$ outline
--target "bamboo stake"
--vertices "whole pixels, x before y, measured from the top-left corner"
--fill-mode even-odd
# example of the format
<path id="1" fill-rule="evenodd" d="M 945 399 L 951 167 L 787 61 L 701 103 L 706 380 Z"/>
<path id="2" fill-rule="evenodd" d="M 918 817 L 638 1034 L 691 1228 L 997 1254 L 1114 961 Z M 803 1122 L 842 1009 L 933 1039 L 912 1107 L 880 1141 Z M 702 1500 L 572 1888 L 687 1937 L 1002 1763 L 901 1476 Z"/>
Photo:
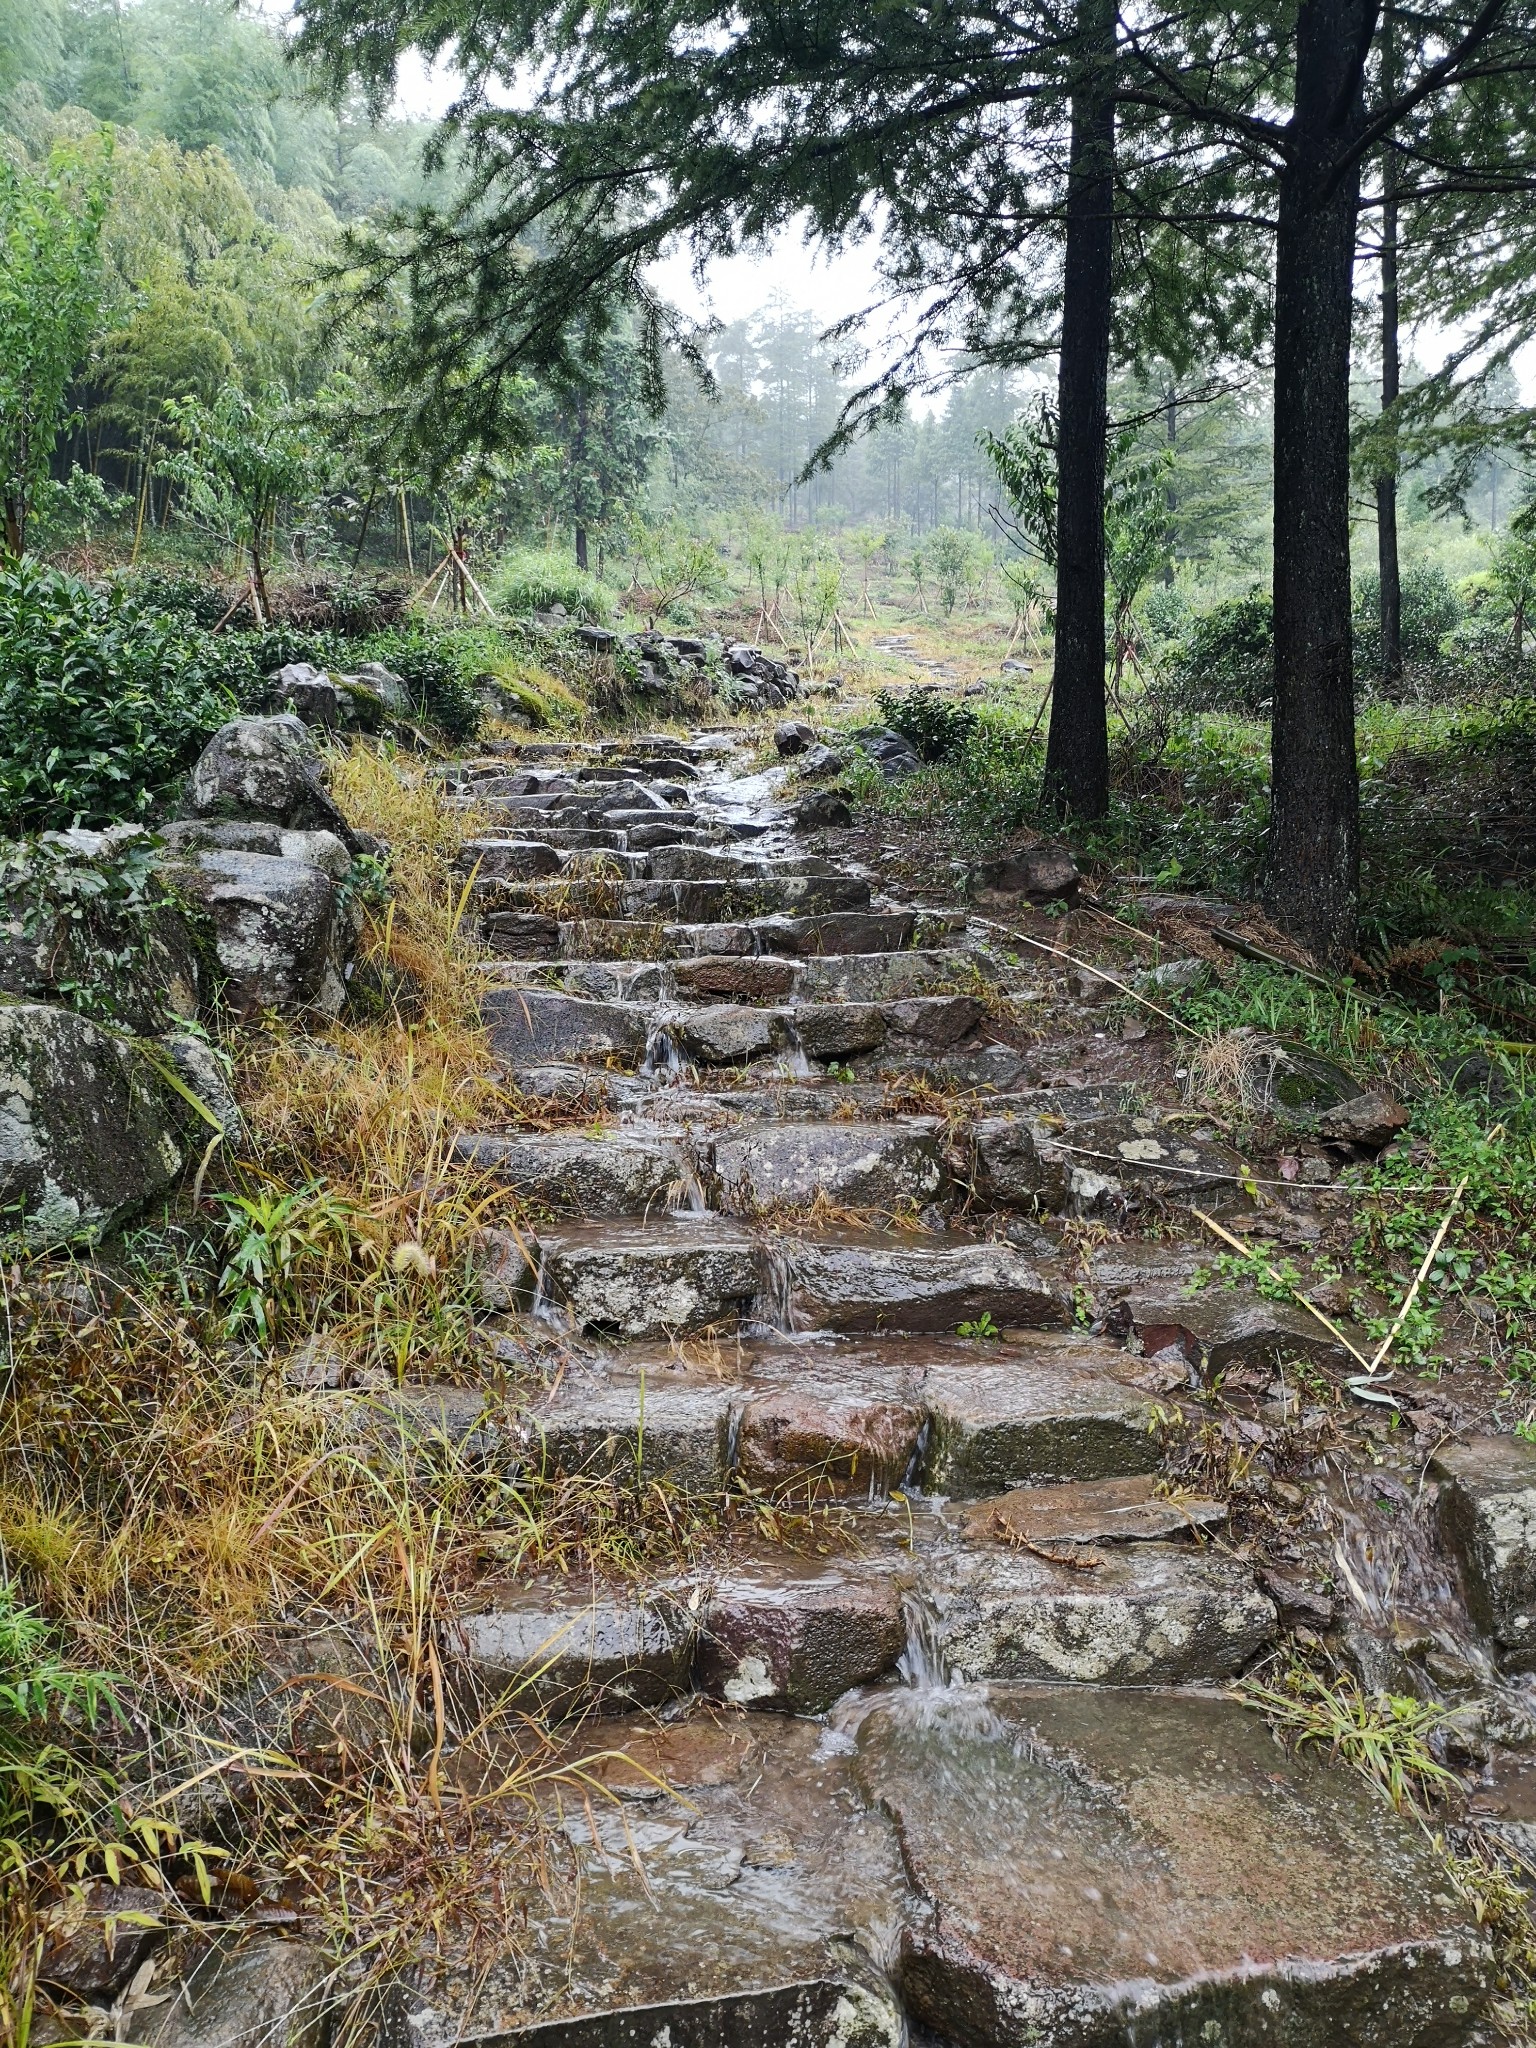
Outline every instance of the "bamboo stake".
<path id="1" fill-rule="evenodd" d="M 1392 1325 L 1366 1370 L 1368 1375 L 1376 1374 L 1396 1340 L 1440 1249 L 1470 1179 L 1468 1174 L 1457 1185 L 1448 1208 Z M 1500 1126 L 1490 1136 L 1497 1135 Z"/>
<path id="2" fill-rule="evenodd" d="M 1203 1211 L 1195 1208 L 1191 1211 L 1204 1225 L 1247 1260 L 1257 1262 L 1274 1284 L 1281 1287 L 1316 1319 L 1365 1369 L 1369 1376 L 1375 1369 L 1329 1317 L 1305 1295 L 1290 1287 L 1269 1263 Z"/>

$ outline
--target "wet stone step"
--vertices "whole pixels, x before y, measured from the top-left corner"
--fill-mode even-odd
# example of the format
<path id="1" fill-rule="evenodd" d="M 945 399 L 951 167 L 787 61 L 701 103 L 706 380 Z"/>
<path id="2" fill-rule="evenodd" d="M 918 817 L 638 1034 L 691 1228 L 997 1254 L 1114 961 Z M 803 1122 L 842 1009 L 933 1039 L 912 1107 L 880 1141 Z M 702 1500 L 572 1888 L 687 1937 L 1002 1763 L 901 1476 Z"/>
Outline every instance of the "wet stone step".
<path id="1" fill-rule="evenodd" d="M 991 1540 L 1035 1550 L 1067 1546 L 1160 1540 L 1192 1530 L 1216 1528 L 1228 1519 L 1224 1502 L 1172 1491 L 1149 1473 L 1141 1476 L 1012 1489 L 971 1509 L 964 1518 L 965 1532 L 976 1541 Z"/>
<path id="2" fill-rule="evenodd" d="M 617 1589 L 584 1590 L 567 1582 L 522 1581 L 503 1590 L 485 1588 L 455 1623 L 450 1649 L 454 1674 L 497 1696 L 512 1695 L 527 1711 L 568 1716 L 592 1711 L 614 1713 L 658 1704 L 689 1690 L 698 1632 L 697 1613 L 688 1607 L 688 1590 L 650 1588 L 643 1596 Z"/>
<path id="3" fill-rule="evenodd" d="M 588 1001 L 556 991 L 527 988 L 491 988 L 481 998 L 481 1009 L 496 1056 L 509 1063 L 532 1064 L 549 1061 L 617 1058 L 632 1065 L 644 1055 L 650 1028 L 650 1010 L 640 1005 Z"/>
<path id="4" fill-rule="evenodd" d="M 953 1338 L 734 1338 L 724 1346 L 685 1358 L 669 1347 L 638 1345 L 565 1367 L 552 1392 L 529 1399 L 518 1421 L 499 1425 L 514 1463 L 570 1473 L 635 1472 L 690 1492 L 717 1493 L 735 1480 L 761 1495 L 808 1490 L 816 1497 L 884 1495 L 897 1488 L 965 1499 L 1047 1481 L 1082 1481 L 1156 1472 L 1158 1457 L 1153 1403 L 1138 1377 L 1141 1361 L 1085 1336 L 1033 1333 L 984 1347 Z"/>
<path id="5" fill-rule="evenodd" d="M 539 1231 L 539 1285 L 550 1302 L 561 1307 L 573 1327 L 631 1338 L 684 1333 L 738 1320 L 757 1294 L 760 1256 L 754 1237 L 740 1226 L 718 1217 L 669 1217 L 641 1227 L 580 1227 Z"/>
<path id="6" fill-rule="evenodd" d="M 939 1140 L 941 1127 L 936 1119 L 907 1119 L 876 1124 L 831 1121 L 799 1125 L 766 1122 L 715 1140 L 713 1164 L 725 1208 L 732 1213 L 747 1214 L 781 1205 L 803 1206 L 812 1192 L 842 1207 L 887 1211 L 924 1206 L 942 1196 L 948 1183 Z"/>
<path id="7" fill-rule="evenodd" d="M 1430 1471 L 1440 1482 L 1437 1510 L 1442 1541 L 1459 1566 L 1473 1620 L 1490 1642 L 1503 1669 L 1520 1672 L 1536 1669 L 1536 1447 L 1514 1436 L 1484 1436 L 1436 1450 Z"/>
<path id="8" fill-rule="evenodd" d="M 871 899 L 869 882 L 843 875 L 777 875 L 760 879 L 640 882 L 624 889 L 623 906 L 626 915 L 653 914 L 671 922 L 714 922 L 737 918 L 754 919 L 769 914 L 824 916 L 828 914 L 867 911 Z"/>
<path id="9" fill-rule="evenodd" d="M 883 1002 L 942 993 L 958 984 L 961 993 L 976 975 L 991 979 L 992 968 L 984 955 L 958 949 L 928 948 L 892 953 L 855 954 L 804 960 L 797 983 L 797 993 L 804 1001 L 845 1002 Z"/>
<path id="10" fill-rule="evenodd" d="M 896 1995 L 874 1962 L 914 1908 L 906 1893 L 894 1830 L 856 1792 L 849 1757 L 822 1757 L 819 1726 L 778 1717 L 751 1720 L 705 1707 L 689 1721 L 660 1726 L 639 1717 L 605 1722 L 597 1744 L 573 1736 L 567 1753 L 582 1775 L 550 1784 L 545 1809 L 574 1865 L 581 1906 L 580 1936 L 573 1941 L 566 1899 L 530 1892 L 522 1937 L 497 1958 L 425 1956 L 420 1970 L 401 2017 L 400 2038 L 506 2048 L 898 2048 L 905 2034 Z"/>
<path id="11" fill-rule="evenodd" d="M 774 1268 L 771 1291 L 779 1317 L 789 1329 L 858 1332 L 888 1330 L 954 1333 L 960 1324 L 988 1318 L 995 1327 L 1062 1327 L 1070 1321 L 1071 1291 L 1063 1275 L 1004 1242 L 940 1239 L 919 1235 L 903 1239 L 837 1230 L 814 1238 L 777 1237 L 772 1246 Z"/>
<path id="12" fill-rule="evenodd" d="M 992 1687 L 985 1702 L 882 1702 L 858 1728 L 856 1773 L 867 1800 L 892 1816 L 913 1890 L 932 1910 L 905 1926 L 896 1978 L 912 2017 L 968 2048 L 1106 2048 L 1112 2043 L 1221 2048 L 1474 2048 L 1489 1991 L 1488 1948 L 1466 1905 L 1452 1896 L 1429 1836 L 1359 1777 L 1316 1753 L 1282 1751 L 1258 1716 L 1227 1700 L 1181 1694 Z"/>
<path id="13" fill-rule="evenodd" d="M 853 911 L 827 915 L 754 919 L 751 927 L 752 951 L 798 956 L 841 955 L 896 952 L 912 944 L 919 923 L 913 912 Z"/>
<path id="14" fill-rule="evenodd" d="M 1147 1354 L 1175 1353 L 1209 1377 L 1239 1365 L 1276 1367 L 1286 1359 L 1329 1365 L 1344 1371 L 1359 1371 L 1359 1359 L 1314 1317 L 1297 1305 L 1267 1300 L 1250 1290 L 1216 1285 L 1193 1293 L 1186 1288 L 1132 1289 L 1127 1296 L 1131 1324 Z M 1335 1324 L 1360 1350 L 1368 1344 L 1363 1332 L 1347 1322 Z"/>
<path id="15" fill-rule="evenodd" d="M 658 880 L 689 881 L 717 880 L 738 881 L 781 878 L 810 877 L 834 878 L 844 872 L 823 859 L 810 856 L 770 857 L 734 850 L 677 846 L 658 850 L 653 871 Z"/>
<path id="16" fill-rule="evenodd" d="M 918 1582 L 929 1604 L 928 1651 L 950 1681 L 1032 1680 L 1093 1686 L 1187 1685 L 1219 1682 L 1238 1674 L 1274 1638 L 1277 1611 L 1246 1565 L 1181 1545 L 1151 1542 L 1094 1550 L 1091 1563 L 1062 1545 L 1062 1559 L 1006 1541 L 991 1548 L 979 1543 L 944 1556 L 942 1572 L 920 1572 Z"/>
<path id="17" fill-rule="evenodd" d="M 622 835 L 625 845 L 632 850 L 643 851 L 681 845 L 704 845 L 712 843 L 714 835 L 709 826 L 678 819 L 675 815 L 665 820 L 632 824 L 623 829 Z"/>
<path id="18" fill-rule="evenodd" d="M 1010 1544 L 971 1542 L 941 1514 L 862 1510 L 846 1551 L 751 1543 L 643 1594 L 625 1586 L 527 1580 L 479 1589 L 458 1622 L 460 1659 L 479 1683 L 560 1714 L 621 1711 L 697 1689 L 748 1711 L 827 1712 L 847 1691 L 895 1676 L 900 1665 L 949 1685 L 1012 1680 L 1103 1686 L 1211 1684 L 1230 1678 L 1255 1658 L 1276 1633 L 1276 1610 L 1246 1565 L 1173 1542 L 1125 1544 L 1063 1559 Z"/>
<path id="19" fill-rule="evenodd" d="M 699 1167 L 696 1152 L 680 1134 L 609 1132 L 600 1137 L 561 1131 L 518 1135 L 462 1135 L 454 1141 L 453 1156 L 457 1162 L 513 1190 L 521 1202 L 550 1214 L 582 1216 L 642 1216 L 697 1199 Z"/>

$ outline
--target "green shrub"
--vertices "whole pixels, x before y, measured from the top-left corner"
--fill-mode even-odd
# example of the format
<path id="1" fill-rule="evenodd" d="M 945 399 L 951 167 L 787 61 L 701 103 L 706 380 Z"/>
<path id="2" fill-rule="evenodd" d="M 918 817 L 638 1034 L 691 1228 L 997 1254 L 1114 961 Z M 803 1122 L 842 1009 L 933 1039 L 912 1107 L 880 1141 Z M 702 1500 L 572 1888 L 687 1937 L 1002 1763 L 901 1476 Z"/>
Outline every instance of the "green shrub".
<path id="1" fill-rule="evenodd" d="M 1162 684 L 1182 709 L 1257 712 L 1266 707 L 1273 692 L 1273 602 L 1269 593 L 1257 588 L 1242 597 L 1227 600 L 1198 615 L 1170 650 L 1163 667 Z"/>
<path id="2" fill-rule="evenodd" d="M 1191 620 L 1192 608 L 1187 597 L 1175 584 L 1158 583 L 1153 585 L 1142 600 L 1139 609 L 1147 630 L 1156 641 L 1163 642 L 1173 639 L 1185 632 Z"/>
<path id="3" fill-rule="evenodd" d="M 1428 662 L 1439 656 L 1443 642 L 1461 625 L 1466 609 L 1453 581 L 1439 564 L 1420 562 L 1410 564 L 1401 574 L 1400 638 L 1403 659 L 1408 662 Z M 1377 675 L 1381 671 L 1380 590 L 1379 576 L 1371 571 L 1355 582 L 1353 608 L 1356 669 L 1363 675 Z"/>
<path id="4" fill-rule="evenodd" d="M 479 728 L 483 711 L 473 678 L 485 668 L 476 637 L 405 628 L 382 631 L 351 647 L 347 667 L 353 670 L 364 661 L 378 661 L 401 678 L 424 720 L 453 742 L 472 738 Z"/>
<path id="5" fill-rule="evenodd" d="M 154 809 L 237 705 L 213 673 L 206 637 L 184 622 L 140 603 L 122 585 L 95 590 L 77 578 L 26 559 L 0 577 L 0 829 L 13 834 L 80 824 L 101 825 L 145 816 Z"/>
<path id="6" fill-rule="evenodd" d="M 141 610 L 158 612 L 203 629 L 211 629 L 225 617 L 231 602 L 229 594 L 202 574 L 190 569 L 145 569 L 123 573 L 121 579 L 130 603 Z"/>
<path id="7" fill-rule="evenodd" d="M 488 593 L 500 612 L 512 617 L 526 617 L 561 604 L 572 619 L 590 623 L 606 623 L 612 612 L 611 594 L 597 578 L 578 569 L 574 562 L 551 551 L 521 550 L 504 557 L 494 572 Z"/>
<path id="8" fill-rule="evenodd" d="M 973 710 L 926 689 L 901 698 L 884 691 L 877 697 L 877 709 L 887 725 L 908 740 L 921 759 L 931 763 L 953 759 L 962 753 L 978 732 L 978 718 Z"/>

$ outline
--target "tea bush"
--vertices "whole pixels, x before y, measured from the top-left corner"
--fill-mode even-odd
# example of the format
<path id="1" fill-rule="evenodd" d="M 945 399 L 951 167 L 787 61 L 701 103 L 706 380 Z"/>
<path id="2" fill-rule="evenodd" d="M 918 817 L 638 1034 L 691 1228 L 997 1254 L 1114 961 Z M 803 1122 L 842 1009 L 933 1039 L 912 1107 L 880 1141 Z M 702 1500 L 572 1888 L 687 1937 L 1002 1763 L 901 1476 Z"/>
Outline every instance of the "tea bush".
<path id="1" fill-rule="evenodd" d="M 15 834 L 78 824 L 97 826 L 145 816 L 157 808 L 212 734 L 237 708 L 236 693 L 223 685 L 208 655 L 208 639 L 187 622 L 158 611 L 121 586 L 93 588 L 75 577 L 25 560 L 0 576 L 0 831 Z"/>
<path id="2" fill-rule="evenodd" d="M 876 700 L 879 713 L 889 727 L 906 738 L 923 761 L 932 762 L 952 760 L 962 754 L 978 732 L 978 720 L 974 710 L 925 689 L 900 698 L 889 692 L 881 692 Z"/>
<path id="3" fill-rule="evenodd" d="M 1162 667 L 1163 688 L 1183 710 L 1256 712 L 1267 708 L 1273 689 L 1273 600 L 1268 592 L 1256 588 L 1244 596 L 1225 601 L 1196 616 L 1171 647 Z"/>

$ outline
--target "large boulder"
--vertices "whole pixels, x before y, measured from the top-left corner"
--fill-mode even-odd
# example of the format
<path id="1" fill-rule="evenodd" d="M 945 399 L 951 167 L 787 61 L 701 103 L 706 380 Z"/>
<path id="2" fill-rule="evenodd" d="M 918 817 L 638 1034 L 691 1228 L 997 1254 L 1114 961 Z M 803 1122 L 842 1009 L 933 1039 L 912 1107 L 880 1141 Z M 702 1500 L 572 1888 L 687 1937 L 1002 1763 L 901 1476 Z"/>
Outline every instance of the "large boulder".
<path id="1" fill-rule="evenodd" d="M 156 837 L 140 825 L 121 825 L 102 832 L 80 828 L 42 834 L 36 842 L 8 847 L 0 889 L 0 994 L 52 1002 L 66 992 L 73 1005 L 107 1015 L 129 1029 L 153 1033 L 164 1029 L 167 1018 L 195 1019 L 199 1008 L 201 975 L 197 946 L 177 905 L 153 888 L 148 872 L 158 851 Z M 91 906 L 88 919 L 78 914 L 84 904 Z"/>
<path id="2" fill-rule="evenodd" d="M 288 712 L 272 717 L 245 717 L 230 721 L 216 732 L 189 774 L 186 809 L 195 817 L 264 821 L 293 829 L 330 831 L 354 853 L 365 849 L 347 825 L 325 787 L 323 761 L 302 719 Z"/>
<path id="3" fill-rule="evenodd" d="M 269 678 L 275 700 L 295 713 L 307 726 L 337 727 L 342 721 L 342 700 L 340 691 L 328 674 L 305 662 L 294 662 L 286 665 Z"/>
<path id="4" fill-rule="evenodd" d="M 108 1031 L 76 1013 L 46 1003 L 0 1003 L 0 1206 L 32 1243 L 93 1240 L 168 1188 L 199 1141 L 191 1126 L 205 1127 L 166 1076 L 175 1067 L 125 1035 Z"/>
<path id="5" fill-rule="evenodd" d="M 283 852 L 249 852 L 234 848 L 209 849 L 176 870 L 181 889 L 208 915 L 219 965 L 227 980 L 226 999 L 235 1010 L 248 1012 L 270 1007 L 312 1009 L 333 1017 L 342 1008 L 351 958 L 360 927 L 359 908 L 342 885 L 351 863 L 345 849 L 332 833 L 282 833 L 289 845 Z"/>

